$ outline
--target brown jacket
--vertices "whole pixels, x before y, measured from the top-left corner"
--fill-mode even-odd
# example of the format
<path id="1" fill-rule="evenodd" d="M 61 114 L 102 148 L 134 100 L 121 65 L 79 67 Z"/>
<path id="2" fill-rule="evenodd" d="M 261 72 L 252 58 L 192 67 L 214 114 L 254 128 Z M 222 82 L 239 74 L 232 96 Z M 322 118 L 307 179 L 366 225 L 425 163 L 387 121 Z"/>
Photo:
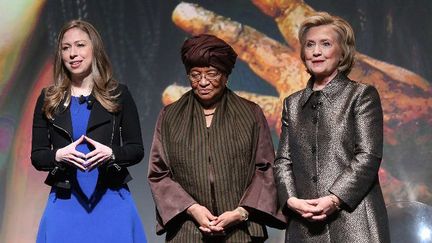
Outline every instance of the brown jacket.
<path id="1" fill-rule="evenodd" d="M 194 242 L 194 239 L 178 238 L 182 235 L 182 230 L 185 230 L 184 224 L 193 224 L 193 220 L 185 214 L 185 210 L 194 203 L 200 203 L 198 198 L 193 198 L 187 190 L 182 185 L 183 181 L 178 181 L 173 178 L 171 169 L 164 154 L 161 132 L 161 125 L 165 115 L 166 107 L 161 111 L 156 125 L 150 157 L 149 162 L 149 166 L 148 179 L 156 205 L 158 226 L 157 233 L 162 234 L 166 231 L 168 240 L 172 237 L 181 242 Z M 251 102 L 244 100 L 253 112 L 257 124 L 259 129 L 255 156 L 253 163 L 255 163 L 255 173 L 251 180 L 248 182 L 248 186 L 238 204 L 240 206 L 246 207 L 250 213 L 248 223 L 234 226 L 234 230 L 245 230 L 247 233 L 249 224 L 258 224 L 262 226 L 264 231 L 263 237 L 267 237 L 265 230 L 264 224 L 268 224 L 274 226 L 283 226 L 282 222 L 275 218 L 283 219 L 282 215 L 277 213 L 277 196 L 273 173 L 274 150 L 268 126 L 265 118 L 259 106 Z M 224 179 L 230 184 L 230 178 L 234 178 L 236 174 L 227 174 Z M 197 238 L 201 238 L 197 225 L 195 229 L 198 235 Z M 226 191 L 226 196 L 229 196 L 230 191 Z"/>

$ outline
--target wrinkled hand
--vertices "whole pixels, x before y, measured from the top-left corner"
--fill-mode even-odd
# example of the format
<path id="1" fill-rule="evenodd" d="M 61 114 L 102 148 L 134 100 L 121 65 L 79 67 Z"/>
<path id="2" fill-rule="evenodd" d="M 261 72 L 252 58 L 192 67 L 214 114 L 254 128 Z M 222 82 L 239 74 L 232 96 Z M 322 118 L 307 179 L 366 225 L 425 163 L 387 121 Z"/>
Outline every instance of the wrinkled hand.
<path id="1" fill-rule="evenodd" d="M 113 152 L 111 148 L 96 141 L 86 136 L 85 135 L 85 140 L 94 147 L 94 150 L 89 153 L 86 155 L 86 159 L 85 166 L 89 171 L 95 168 L 105 162 L 112 156 Z"/>
<path id="2" fill-rule="evenodd" d="M 316 215 L 312 216 L 312 220 L 317 221 L 322 221 L 324 220 L 330 215 L 337 211 L 338 209 L 334 203 L 334 201 L 338 204 L 336 205 L 340 205 L 340 201 L 337 197 L 333 195 L 334 196 L 326 196 L 315 199 L 318 202 L 317 207 L 322 209 L 322 211 L 321 215 Z M 333 200 L 332 199 L 331 197 L 333 197 Z"/>
<path id="3" fill-rule="evenodd" d="M 321 220 L 325 219 L 326 215 L 323 212 L 323 208 L 320 207 L 323 205 L 319 205 L 320 200 L 316 199 L 301 199 L 294 197 L 290 197 L 287 201 L 287 206 L 292 210 L 299 214 L 304 218 L 310 221 L 314 221 Z"/>
<path id="4" fill-rule="evenodd" d="M 207 233 L 211 233 L 213 229 L 210 229 L 211 224 L 209 223 L 212 221 L 217 220 L 218 217 L 214 216 L 207 208 L 198 204 L 193 204 L 193 205 L 189 207 L 186 211 L 187 213 L 193 217 L 196 222 L 200 225 L 199 228 L 202 232 Z"/>
<path id="5" fill-rule="evenodd" d="M 242 222 L 242 217 L 240 213 L 236 210 L 231 210 L 233 211 L 227 211 L 220 215 L 219 215 L 217 219 L 209 223 L 211 224 L 210 229 L 218 232 L 223 231 L 231 226 L 235 225 L 241 222 Z"/>
<path id="6" fill-rule="evenodd" d="M 55 155 L 55 160 L 58 162 L 64 162 L 72 165 L 83 171 L 86 170 L 85 165 L 85 161 L 86 155 L 76 150 L 77 146 L 84 141 L 84 136 L 81 136 L 79 139 L 68 145 L 62 148 L 58 149 Z"/>

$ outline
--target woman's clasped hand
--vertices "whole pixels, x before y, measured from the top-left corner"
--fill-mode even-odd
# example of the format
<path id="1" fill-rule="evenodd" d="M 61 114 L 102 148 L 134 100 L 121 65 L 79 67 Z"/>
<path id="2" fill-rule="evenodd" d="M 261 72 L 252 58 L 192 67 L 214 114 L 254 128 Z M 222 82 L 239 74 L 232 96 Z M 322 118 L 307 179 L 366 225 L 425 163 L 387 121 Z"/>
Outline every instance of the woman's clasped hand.
<path id="1" fill-rule="evenodd" d="M 68 145 L 62 148 L 57 150 L 55 158 L 57 162 L 62 162 L 67 163 L 83 171 L 89 171 L 110 160 L 113 156 L 113 152 L 111 148 L 96 141 L 86 136 L 82 135 L 79 139 Z M 79 145 L 86 142 L 95 149 L 86 154 L 80 152 L 75 148 Z"/>

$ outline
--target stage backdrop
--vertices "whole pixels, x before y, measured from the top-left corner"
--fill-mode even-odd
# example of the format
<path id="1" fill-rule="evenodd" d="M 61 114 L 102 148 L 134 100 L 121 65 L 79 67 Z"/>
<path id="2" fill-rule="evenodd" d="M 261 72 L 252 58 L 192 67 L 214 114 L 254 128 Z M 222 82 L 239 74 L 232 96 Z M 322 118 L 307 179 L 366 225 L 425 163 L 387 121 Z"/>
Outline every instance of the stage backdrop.
<path id="1" fill-rule="evenodd" d="M 148 156 L 156 117 L 161 107 L 175 100 L 188 89 L 188 83 L 179 56 L 179 49 L 184 39 L 192 34 L 207 33 L 214 34 L 230 43 L 239 55 L 239 60 L 230 78 L 229 87 L 241 95 L 258 103 L 264 110 L 277 146 L 280 127 L 281 104 L 284 97 L 304 87 L 308 77 L 299 58 L 299 44 L 296 36 L 299 23 L 307 16 L 317 11 L 326 11 L 343 17 L 351 23 L 356 33 L 358 50 L 356 65 L 350 77 L 356 80 L 375 85 L 380 93 L 384 109 L 385 129 L 385 152 L 380 175 L 386 203 L 390 204 L 399 201 L 419 201 L 432 206 L 432 87 L 432 3 L 427 0 L 408 1 L 404 0 L 355 0 L 351 1 L 319 0 L 302 1 L 298 0 L 236 0 L 224 1 L 212 0 L 188 2 L 144 0 L 117 1 L 113 0 L 87 0 L 65 1 L 22 0 L 14 1 L 0 0 L 0 224 L 1 228 L 0 243 L 34 242 L 40 217 L 43 211 L 49 190 L 43 183 L 45 173 L 35 171 L 30 162 L 31 126 L 35 101 L 41 90 L 52 82 L 52 60 L 57 32 L 63 23 L 71 19 L 84 19 L 94 24 L 101 34 L 115 70 L 115 77 L 129 86 L 139 109 L 144 144 Z M 164 238 L 155 236 L 154 206 L 146 179 L 147 155 L 140 164 L 130 168 L 134 179 L 130 185 L 150 242 L 162 242 Z M 269 242 L 282 242 L 283 231 L 271 230 Z"/>

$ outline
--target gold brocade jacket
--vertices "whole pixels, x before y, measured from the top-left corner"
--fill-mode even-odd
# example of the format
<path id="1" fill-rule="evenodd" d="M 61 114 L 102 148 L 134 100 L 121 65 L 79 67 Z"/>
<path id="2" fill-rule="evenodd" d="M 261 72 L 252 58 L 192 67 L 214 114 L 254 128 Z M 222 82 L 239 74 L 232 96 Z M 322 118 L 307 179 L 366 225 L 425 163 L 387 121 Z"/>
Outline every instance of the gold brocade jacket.
<path id="1" fill-rule="evenodd" d="M 286 205 L 287 199 L 294 196 L 301 199 L 309 199 L 322 197 L 332 193 L 343 201 L 342 210 L 330 216 L 323 222 L 310 222 L 285 207 L 289 221 L 286 234 L 286 242 L 335 242 L 339 243 L 348 242 L 390 242 L 387 214 L 379 182 L 378 173 L 382 157 L 383 139 L 383 117 L 380 99 L 377 90 L 372 86 L 352 81 L 340 73 L 323 89 L 319 91 L 312 91 L 313 79 L 309 80 L 306 88 L 291 95 L 285 99 L 282 118 L 282 130 L 279 147 L 276 156 L 274 172 L 278 191 L 280 205 Z"/>

